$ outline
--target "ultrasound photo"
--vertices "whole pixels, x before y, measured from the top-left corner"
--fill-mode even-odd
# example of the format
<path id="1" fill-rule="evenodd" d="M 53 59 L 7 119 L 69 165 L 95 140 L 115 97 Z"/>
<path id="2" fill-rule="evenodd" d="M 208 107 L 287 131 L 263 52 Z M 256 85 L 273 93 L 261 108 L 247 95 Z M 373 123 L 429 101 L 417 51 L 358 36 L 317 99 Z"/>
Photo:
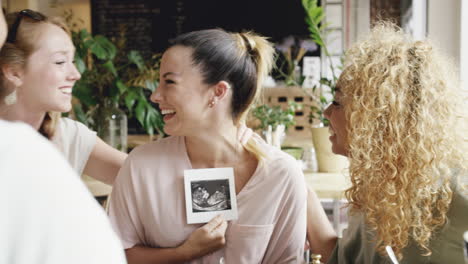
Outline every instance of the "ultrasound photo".
<path id="1" fill-rule="evenodd" d="M 207 212 L 229 210 L 231 209 L 231 207 L 229 181 L 228 179 L 223 179 L 219 180 L 205 180 L 193 181 L 191 182 L 192 204 L 192 213 Z"/>

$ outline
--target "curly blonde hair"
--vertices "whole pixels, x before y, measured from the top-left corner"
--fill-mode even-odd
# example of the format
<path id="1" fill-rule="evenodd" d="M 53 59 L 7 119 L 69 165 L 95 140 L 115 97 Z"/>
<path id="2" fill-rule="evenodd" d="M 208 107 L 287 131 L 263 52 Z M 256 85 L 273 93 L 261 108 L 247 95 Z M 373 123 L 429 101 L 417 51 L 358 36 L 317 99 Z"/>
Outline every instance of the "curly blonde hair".
<path id="1" fill-rule="evenodd" d="M 351 47 L 346 54 L 344 70 L 338 82 L 338 86 L 343 95 L 344 109 L 347 121 L 350 167 L 350 174 L 352 185 L 346 192 L 352 211 L 359 211 L 365 214 L 367 224 L 376 234 L 376 249 L 383 255 L 385 251 L 385 246 L 390 245 L 401 260 L 403 250 L 412 239 L 419 246 L 422 255 L 430 255 L 429 242 L 435 231 L 446 222 L 453 191 L 450 184 L 453 174 L 451 170 L 455 168 L 466 171 L 466 144 L 463 138 L 462 122 L 459 117 L 467 115 L 456 112 L 463 109 L 458 80 L 453 65 L 437 52 L 429 41 L 414 41 L 396 26 L 386 21 L 376 25 L 368 37 Z"/>

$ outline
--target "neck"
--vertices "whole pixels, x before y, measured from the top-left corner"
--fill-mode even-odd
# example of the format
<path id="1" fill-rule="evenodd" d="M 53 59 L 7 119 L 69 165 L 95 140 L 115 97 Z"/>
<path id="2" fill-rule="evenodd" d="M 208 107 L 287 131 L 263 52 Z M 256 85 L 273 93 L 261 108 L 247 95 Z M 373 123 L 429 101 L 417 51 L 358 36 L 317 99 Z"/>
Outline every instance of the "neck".
<path id="1" fill-rule="evenodd" d="M 233 123 L 228 125 L 216 126 L 213 128 L 207 129 L 202 132 L 192 136 L 186 136 L 185 139 L 188 155 L 194 168 L 232 167 L 234 167 L 237 163 L 241 161 L 241 156 L 245 155 L 245 151 L 242 146 L 240 141 L 238 139 L 237 128 Z"/>
<path id="2" fill-rule="evenodd" d="M 24 105 L 23 105 L 18 102 L 12 105 L 8 105 L 0 104 L 0 118 L 9 121 L 17 121 L 26 123 L 32 126 L 35 130 L 39 130 L 40 127 L 44 119 L 46 112 L 44 111 L 39 112 L 30 109 Z"/>

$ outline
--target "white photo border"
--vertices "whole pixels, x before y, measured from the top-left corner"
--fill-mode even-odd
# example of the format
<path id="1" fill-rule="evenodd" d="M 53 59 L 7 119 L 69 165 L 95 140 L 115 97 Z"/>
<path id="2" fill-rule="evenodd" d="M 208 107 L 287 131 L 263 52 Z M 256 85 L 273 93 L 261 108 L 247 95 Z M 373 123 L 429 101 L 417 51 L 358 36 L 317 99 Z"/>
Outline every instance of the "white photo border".
<path id="1" fill-rule="evenodd" d="M 185 199 L 187 222 L 189 224 L 206 223 L 219 214 L 223 215 L 225 220 L 236 220 L 238 217 L 237 202 L 236 197 L 234 177 L 234 171 L 232 167 L 227 168 L 216 168 L 198 169 L 184 170 L 184 177 Z M 196 181 L 224 180 L 227 179 L 229 183 L 229 188 L 231 208 L 230 210 L 226 210 L 209 212 L 193 212 L 192 201 L 192 193 L 191 182 Z"/>

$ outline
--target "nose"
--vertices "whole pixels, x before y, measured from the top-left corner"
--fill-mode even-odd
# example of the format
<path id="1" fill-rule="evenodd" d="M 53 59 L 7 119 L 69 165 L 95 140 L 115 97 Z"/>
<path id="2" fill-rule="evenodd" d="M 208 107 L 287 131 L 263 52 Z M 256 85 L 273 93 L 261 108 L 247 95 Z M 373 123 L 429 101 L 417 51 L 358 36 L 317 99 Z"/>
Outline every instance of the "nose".
<path id="1" fill-rule="evenodd" d="M 68 75 L 68 79 L 74 81 L 76 81 L 80 79 L 81 77 L 81 75 L 77 69 L 75 65 L 76 64 L 72 64 L 70 71 Z"/>
<path id="2" fill-rule="evenodd" d="M 326 108 L 324 112 L 323 111 L 324 116 L 326 119 L 330 119 L 330 115 L 332 110 L 331 111 L 332 104 L 329 104 Z"/>
<path id="3" fill-rule="evenodd" d="M 158 104 L 160 103 L 162 99 L 162 95 L 161 94 L 158 90 L 159 86 L 158 88 L 156 88 L 154 92 L 151 94 L 150 99 L 153 103 L 157 103 Z"/>

